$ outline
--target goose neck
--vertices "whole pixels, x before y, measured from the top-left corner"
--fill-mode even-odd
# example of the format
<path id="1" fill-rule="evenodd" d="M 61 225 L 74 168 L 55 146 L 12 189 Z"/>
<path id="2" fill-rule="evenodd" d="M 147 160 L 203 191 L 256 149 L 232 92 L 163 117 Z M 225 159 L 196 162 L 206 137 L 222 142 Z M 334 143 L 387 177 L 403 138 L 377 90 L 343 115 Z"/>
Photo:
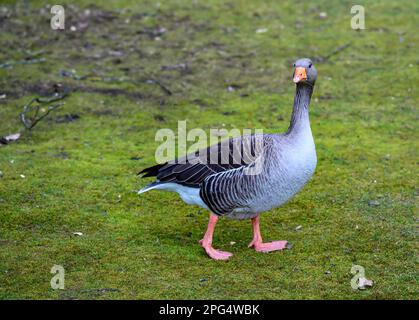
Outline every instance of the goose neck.
<path id="1" fill-rule="evenodd" d="M 300 131 L 305 128 L 310 128 L 309 117 L 309 106 L 311 98 L 313 91 L 313 86 L 303 83 L 299 83 L 296 87 L 296 91 L 294 99 L 293 111 L 292 112 L 290 124 L 287 134 Z"/>

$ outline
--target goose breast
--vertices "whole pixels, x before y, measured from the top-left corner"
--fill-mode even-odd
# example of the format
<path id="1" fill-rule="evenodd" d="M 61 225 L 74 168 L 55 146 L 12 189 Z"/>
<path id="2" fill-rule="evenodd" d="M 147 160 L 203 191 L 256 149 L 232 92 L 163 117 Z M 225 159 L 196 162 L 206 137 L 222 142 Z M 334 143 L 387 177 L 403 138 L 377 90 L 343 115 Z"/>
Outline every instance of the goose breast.
<path id="1" fill-rule="evenodd" d="M 257 213 L 267 211 L 280 206 L 289 200 L 308 183 L 315 170 L 317 162 L 315 147 L 311 134 L 302 139 L 290 139 L 285 136 L 278 137 L 279 139 L 276 144 L 277 150 L 266 165 L 268 171 L 264 173 L 265 179 L 264 183 L 259 185 L 261 189 L 257 196 L 250 202 L 248 212 Z M 247 217 L 243 214 L 244 209 L 238 209 L 232 214 L 245 218 Z"/>

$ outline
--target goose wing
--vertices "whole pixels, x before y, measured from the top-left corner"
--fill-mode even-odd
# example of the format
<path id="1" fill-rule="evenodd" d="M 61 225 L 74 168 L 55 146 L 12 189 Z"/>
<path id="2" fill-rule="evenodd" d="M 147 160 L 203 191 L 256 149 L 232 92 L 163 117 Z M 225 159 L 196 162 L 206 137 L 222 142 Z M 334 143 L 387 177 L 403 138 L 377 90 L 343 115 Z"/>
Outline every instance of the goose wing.
<path id="1" fill-rule="evenodd" d="M 163 164 L 159 164 L 142 170 L 139 174 L 143 174 L 143 177 L 148 177 L 155 176 L 158 183 L 174 182 L 185 186 L 199 188 L 206 178 L 212 175 L 228 171 L 247 167 L 254 162 L 257 157 L 261 154 L 266 141 L 266 135 L 260 134 L 242 136 L 222 141 L 217 144 L 207 148 L 201 149 L 196 152 Z"/>
<path id="2" fill-rule="evenodd" d="M 200 189 L 200 197 L 212 212 L 218 215 L 230 215 L 233 211 L 244 212 L 248 212 L 251 204 L 258 200 L 263 192 L 263 186 L 266 185 L 270 169 L 269 162 L 272 158 L 273 148 L 268 146 L 272 143 L 268 136 L 264 136 L 264 147 L 254 161 L 247 165 L 217 173 L 208 176 L 202 183 Z"/>

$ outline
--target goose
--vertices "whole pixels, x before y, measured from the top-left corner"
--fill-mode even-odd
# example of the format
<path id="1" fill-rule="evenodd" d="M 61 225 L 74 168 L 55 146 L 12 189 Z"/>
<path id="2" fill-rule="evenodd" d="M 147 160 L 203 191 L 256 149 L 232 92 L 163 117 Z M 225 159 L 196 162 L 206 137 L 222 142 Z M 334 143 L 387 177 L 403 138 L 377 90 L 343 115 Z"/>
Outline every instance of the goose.
<path id="1" fill-rule="evenodd" d="M 165 163 L 146 168 L 139 173 L 143 177 L 156 177 L 155 181 L 138 191 L 139 194 L 152 190 L 163 190 L 177 192 L 185 203 L 202 207 L 210 211 L 207 229 L 200 243 L 208 256 L 216 260 L 226 260 L 232 257 L 231 253 L 215 249 L 212 245 L 214 230 L 219 217 L 227 217 L 233 219 L 251 219 L 254 237 L 248 246 L 259 252 L 268 252 L 281 250 L 287 247 L 287 241 L 263 242 L 260 230 L 260 214 L 283 205 L 305 186 L 314 173 L 317 162 L 315 147 L 309 120 L 309 106 L 317 74 L 311 59 L 303 58 L 294 63 L 293 81 L 296 86 L 293 108 L 289 128 L 285 133 L 271 134 L 255 133 L 225 140 L 209 147 Z"/>

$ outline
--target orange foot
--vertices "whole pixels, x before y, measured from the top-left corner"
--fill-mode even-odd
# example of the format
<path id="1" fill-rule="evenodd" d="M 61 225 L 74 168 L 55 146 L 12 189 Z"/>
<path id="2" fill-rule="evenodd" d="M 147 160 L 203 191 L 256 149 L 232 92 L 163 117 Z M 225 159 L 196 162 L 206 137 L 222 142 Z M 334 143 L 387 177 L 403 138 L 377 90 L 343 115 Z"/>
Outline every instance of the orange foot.
<path id="1" fill-rule="evenodd" d="M 205 244 L 203 240 L 205 239 L 203 239 L 199 241 L 199 242 L 206 252 L 209 257 L 215 260 L 225 260 L 229 259 L 232 255 L 232 253 L 219 250 L 215 249 L 209 244 Z"/>
<path id="2" fill-rule="evenodd" d="M 285 241 L 275 241 L 267 243 L 264 243 L 260 241 L 254 240 L 249 244 L 248 248 L 254 248 L 256 251 L 261 252 L 266 252 L 264 253 L 275 251 L 282 250 L 286 248 L 288 242 L 284 240 Z"/>

